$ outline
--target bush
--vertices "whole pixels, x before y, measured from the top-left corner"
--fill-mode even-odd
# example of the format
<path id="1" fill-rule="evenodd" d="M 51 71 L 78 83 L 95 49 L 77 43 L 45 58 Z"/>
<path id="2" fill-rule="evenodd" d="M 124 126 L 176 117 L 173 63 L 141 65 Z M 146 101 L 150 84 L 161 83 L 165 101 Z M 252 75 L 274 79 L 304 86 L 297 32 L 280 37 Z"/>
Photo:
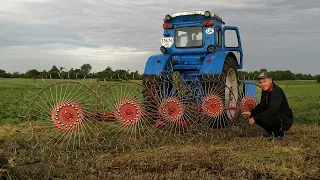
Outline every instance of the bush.
<path id="1" fill-rule="evenodd" d="M 320 75 L 317 75 L 316 78 L 317 82 L 320 83 Z"/>

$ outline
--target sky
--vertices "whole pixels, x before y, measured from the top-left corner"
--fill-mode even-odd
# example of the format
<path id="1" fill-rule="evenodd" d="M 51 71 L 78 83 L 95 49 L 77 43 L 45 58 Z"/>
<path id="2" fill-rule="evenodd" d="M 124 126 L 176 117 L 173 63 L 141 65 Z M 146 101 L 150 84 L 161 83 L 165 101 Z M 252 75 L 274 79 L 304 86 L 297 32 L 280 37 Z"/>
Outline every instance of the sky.
<path id="1" fill-rule="evenodd" d="M 320 44 L 320 5 L 319 0 L 206 0 L 199 1 L 191 0 L 158 0 L 154 1 L 148 0 L 1 0 L 0 9 L 0 68 L 12 73 L 17 72 L 23 73 L 30 69 L 49 70 L 54 65 L 68 69 L 73 68 L 80 68 L 81 64 L 90 63 L 94 72 L 104 70 L 108 65 L 114 69 L 123 69 L 143 73 L 145 64 L 149 56 L 161 53 L 158 49 L 161 45 L 160 41 L 163 31 L 162 27 L 164 15 L 179 12 L 198 10 L 210 11 L 222 17 L 226 25 L 239 27 L 244 54 L 243 70 L 250 71 L 259 70 L 263 68 L 270 70 L 290 70 L 295 73 L 320 74 L 320 60 L 319 56 Z"/>

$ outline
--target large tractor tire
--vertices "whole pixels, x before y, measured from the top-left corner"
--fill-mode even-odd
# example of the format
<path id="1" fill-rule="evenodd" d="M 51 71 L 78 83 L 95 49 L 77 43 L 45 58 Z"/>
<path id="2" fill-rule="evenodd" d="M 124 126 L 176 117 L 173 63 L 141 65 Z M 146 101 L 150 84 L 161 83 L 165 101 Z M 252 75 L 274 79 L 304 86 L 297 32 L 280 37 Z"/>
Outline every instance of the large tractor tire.
<path id="1" fill-rule="evenodd" d="M 229 110 L 225 112 L 227 112 L 228 120 L 229 120 L 233 121 L 236 116 L 237 111 L 238 97 L 238 76 L 236 64 L 237 63 L 236 59 L 231 56 L 227 56 L 224 65 L 221 78 L 221 83 L 224 87 L 224 93 L 225 105 Z"/>

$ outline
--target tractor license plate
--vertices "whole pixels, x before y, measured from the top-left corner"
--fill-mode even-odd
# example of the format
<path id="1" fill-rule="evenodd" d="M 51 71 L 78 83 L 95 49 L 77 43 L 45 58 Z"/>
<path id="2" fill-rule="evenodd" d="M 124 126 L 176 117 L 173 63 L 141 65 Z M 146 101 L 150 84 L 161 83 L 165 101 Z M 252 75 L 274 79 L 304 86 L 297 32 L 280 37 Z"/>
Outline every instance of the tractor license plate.
<path id="1" fill-rule="evenodd" d="M 161 45 L 167 48 L 172 46 L 173 42 L 173 37 L 165 37 L 167 38 L 162 38 L 161 41 Z"/>

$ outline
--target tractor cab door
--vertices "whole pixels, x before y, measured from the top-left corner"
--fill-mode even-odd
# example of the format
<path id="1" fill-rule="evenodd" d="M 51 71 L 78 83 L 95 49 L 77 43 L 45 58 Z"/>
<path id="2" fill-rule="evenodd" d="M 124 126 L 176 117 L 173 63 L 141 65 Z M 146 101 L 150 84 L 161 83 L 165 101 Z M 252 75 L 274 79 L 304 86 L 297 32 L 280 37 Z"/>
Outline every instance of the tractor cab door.
<path id="1" fill-rule="evenodd" d="M 240 35 L 238 28 L 233 26 L 224 26 L 222 31 L 223 31 L 222 41 L 223 43 L 223 50 L 226 51 L 233 52 L 235 55 L 237 59 L 238 63 L 238 69 L 242 69 L 243 55 L 241 42 Z"/>

